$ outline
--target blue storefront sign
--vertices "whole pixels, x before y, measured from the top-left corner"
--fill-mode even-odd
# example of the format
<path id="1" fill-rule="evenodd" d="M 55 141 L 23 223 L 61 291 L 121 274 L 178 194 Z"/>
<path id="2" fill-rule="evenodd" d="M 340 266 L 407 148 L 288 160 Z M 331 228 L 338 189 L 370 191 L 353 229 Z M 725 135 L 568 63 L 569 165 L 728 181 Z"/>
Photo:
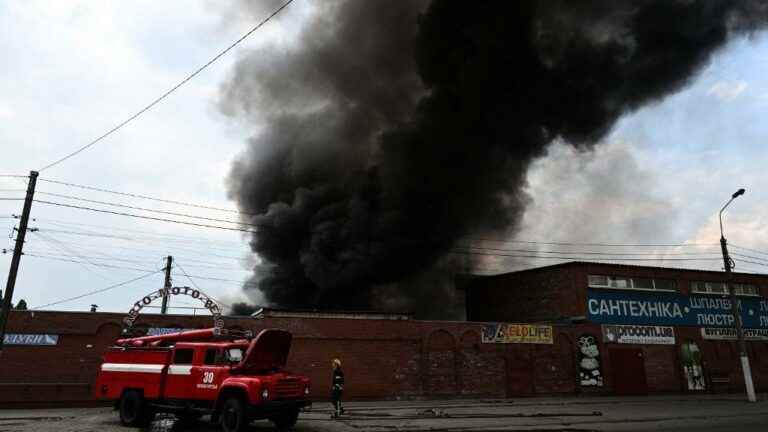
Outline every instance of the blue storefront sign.
<path id="1" fill-rule="evenodd" d="M 639 293 L 595 290 L 589 288 L 587 299 L 587 315 L 590 322 L 605 324 L 688 326 L 724 327 L 734 327 L 734 320 L 731 311 L 731 302 L 727 297 L 694 295 L 688 296 L 675 293 Z M 740 297 L 742 308 L 741 312 L 744 328 L 768 328 L 768 300 L 761 297 Z"/>
<path id="2" fill-rule="evenodd" d="M 57 344 L 59 336 L 51 334 L 12 334 L 5 334 L 4 341 L 4 345 L 15 345 L 38 346 L 52 346 Z"/>

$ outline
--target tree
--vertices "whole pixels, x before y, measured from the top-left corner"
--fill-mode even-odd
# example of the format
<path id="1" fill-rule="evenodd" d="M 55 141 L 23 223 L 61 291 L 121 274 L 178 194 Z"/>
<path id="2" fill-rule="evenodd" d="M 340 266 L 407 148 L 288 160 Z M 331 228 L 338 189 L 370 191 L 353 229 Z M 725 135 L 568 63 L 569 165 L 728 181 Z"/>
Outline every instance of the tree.
<path id="1" fill-rule="evenodd" d="M 19 301 L 14 308 L 14 309 L 19 310 L 26 310 L 28 309 L 26 301 L 24 299 L 20 299 Z"/>

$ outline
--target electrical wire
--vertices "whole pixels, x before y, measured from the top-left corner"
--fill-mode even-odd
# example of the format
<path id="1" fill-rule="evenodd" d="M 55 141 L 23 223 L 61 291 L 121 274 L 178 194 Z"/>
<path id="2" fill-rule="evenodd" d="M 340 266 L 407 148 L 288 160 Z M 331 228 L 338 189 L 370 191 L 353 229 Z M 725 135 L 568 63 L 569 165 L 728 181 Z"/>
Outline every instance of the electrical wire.
<path id="1" fill-rule="evenodd" d="M 125 246 L 112 244 L 104 245 L 98 245 L 90 243 L 78 243 L 64 242 L 68 244 L 75 244 L 81 246 L 89 246 L 101 248 L 119 249 L 126 250 L 149 253 L 155 255 L 161 255 L 166 256 L 172 251 L 181 250 L 197 254 L 201 256 L 206 256 L 231 261 L 245 262 L 248 263 L 252 260 L 248 258 L 243 258 L 206 252 L 196 249 L 183 248 L 178 246 L 173 246 L 171 251 L 167 250 L 150 249 Z M 183 258 L 187 261 L 191 261 L 215 265 L 220 263 L 207 260 L 203 260 L 188 258 Z M 172 255 L 177 256 L 178 254 L 170 253 Z"/>
<path id="2" fill-rule="evenodd" d="M 87 144 L 59 159 L 58 159 L 37 171 L 42 171 L 52 167 L 74 156 L 96 144 L 108 136 L 115 132 L 153 107 L 216 61 L 244 40 L 254 32 L 260 28 L 291 3 L 294 0 L 289 0 L 271 14 L 247 32 L 240 38 L 216 55 L 210 60 L 189 75 L 177 84 L 137 112 L 126 119 L 114 127 Z"/>
<path id="3" fill-rule="evenodd" d="M 138 194 L 122 192 L 107 189 L 84 185 L 82 185 L 66 182 L 47 179 L 43 178 L 38 178 L 39 181 L 71 187 L 100 192 L 135 198 L 143 199 L 166 203 L 204 209 L 248 215 L 254 216 L 255 214 L 243 212 L 237 210 L 215 207 L 192 203 L 165 199 Z"/>
<path id="4" fill-rule="evenodd" d="M 73 253 L 75 257 L 79 258 L 86 261 L 89 264 L 96 266 L 94 263 L 74 252 L 65 245 L 60 246 L 53 243 L 54 241 L 59 242 L 52 238 L 48 238 L 47 236 L 43 235 L 37 231 L 29 230 L 33 235 L 54 247 L 54 248 L 62 250 L 66 253 L 66 252 Z M 82 264 L 82 265 L 86 270 L 95 274 L 101 278 L 107 280 L 111 280 L 107 277 L 97 272 Z"/>
<path id="5" fill-rule="evenodd" d="M 113 269 L 129 270 L 133 271 L 146 272 L 153 272 L 156 270 L 152 270 L 144 268 L 140 268 L 120 266 L 113 265 L 109 264 L 97 263 L 89 263 L 94 266 Z M 24 253 L 24 256 L 28 256 L 43 259 L 74 263 L 82 264 L 86 262 L 76 260 L 58 257 L 55 256 L 41 255 L 29 253 Z"/>
<path id="6" fill-rule="evenodd" d="M 242 251 L 242 248 L 224 248 L 218 247 L 180 240 L 175 240 L 171 238 L 157 237 L 158 238 L 146 237 L 128 237 L 101 233 L 78 231 L 62 230 L 46 228 L 38 228 L 45 232 L 53 232 L 61 234 L 87 237 L 94 238 L 101 238 L 134 242 L 143 243 L 161 243 L 166 246 L 169 242 L 184 245 L 182 246 L 174 245 L 173 247 L 180 250 L 184 250 L 196 253 L 203 247 L 208 250 L 237 253 Z M 224 258 L 239 259 L 239 258 L 226 255 L 216 255 Z"/>
<path id="7" fill-rule="evenodd" d="M 175 259 L 174 264 L 174 266 L 180 269 L 182 272 L 187 278 L 198 290 L 203 291 L 197 284 L 192 277 L 190 277 L 180 264 Z M 205 295 L 207 295 L 219 304 L 231 309 L 231 305 L 226 304 L 215 298 L 207 294 Z"/>
<path id="8" fill-rule="evenodd" d="M 89 296 L 97 294 L 120 287 L 137 281 L 148 277 L 161 272 L 163 270 L 158 270 L 129 280 L 124 282 L 119 283 L 100 289 L 84 293 L 77 296 L 72 297 L 56 301 L 32 308 L 32 310 L 36 310 L 51 306 L 60 304 L 80 299 Z"/>
<path id="9" fill-rule="evenodd" d="M 109 226 L 89 224 L 46 218 L 37 218 L 36 220 L 64 227 L 70 226 L 74 226 L 109 230 L 120 231 L 149 235 L 154 237 L 166 239 L 166 238 L 182 240 L 193 242 L 218 243 L 242 246 L 243 242 L 241 241 L 233 241 L 217 239 L 202 239 L 199 237 L 191 237 L 166 234 L 161 234 L 156 232 Z"/>
<path id="10" fill-rule="evenodd" d="M 739 257 L 758 260 L 765 262 L 768 261 L 768 259 L 766 258 L 750 255 L 742 254 L 734 252 L 732 252 L 728 255 Z"/>
<path id="11" fill-rule="evenodd" d="M 735 248 L 744 250 L 768 256 L 768 252 L 766 252 L 758 250 L 740 246 L 734 244 L 730 244 L 729 246 Z"/>
<path id="12" fill-rule="evenodd" d="M 104 201 L 94 200 L 68 195 L 38 191 L 37 194 L 50 196 L 92 203 L 136 210 L 145 211 L 169 215 L 219 222 L 258 227 L 256 224 L 249 223 L 224 219 L 213 218 L 202 216 L 192 215 L 184 213 L 180 213 L 142 207 L 133 206 L 117 203 Z"/>
<path id="13" fill-rule="evenodd" d="M 244 232 L 253 234 L 255 231 L 230 227 L 225 227 L 214 225 L 205 224 L 169 219 L 119 212 L 102 209 L 96 209 L 88 207 L 74 205 L 47 201 L 43 200 L 33 200 L 36 202 L 44 204 L 64 207 L 115 215 L 137 218 L 158 221 L 181 224 L 199 227 Z"/>
<path id="14" fill-rule="evenodd" d="M 489 248 L 484 247 L 457 245 L 457 247 L 493 251 L 531 253 L 554 254 L 571 254 L 576 253 L 584 255 L 599 255 L 622 256 L 691 256 L 712 255 L 712 253 L 700 252 L 693 252 L 689 253 L 681 252 L 635 252 L 631 253 L 623 252 L 604 252 L 582 251 L 548 251 L 540 250 L 518 249 Z"/>
<path id="15" fill-rule="evenodd" d="M 719 246 L 719 243 L 681 243 L 677 244 L 669 243 L 637 243 L 633 244 L 613 243 L 588 243 L 566 242 L 549 242 L 535 241 L 513 240 L 503 240 L 484 238 L 463 237 L 466 239 L 480 241 L 503 243 L 512 243 L 533 244 L 548 245 L 571 246 L 585 246 L 608 247 L 686 247 Z"/>
<path id="16" fill-rule="evenodd" d="M 451 254 L 481 255 L 488 256 L 493 256 L 523 258 L 552 259 L 566 260 L 583 261 L 587 261 L 594 258 L 588 258 L 576 256 L 569 256 L 565 257 L 557 256 L 545 256 L 526 254 L 513 254 L 491 253 L 467 251 L 451 250 Z M 699 261 L 720 260 L 721 258 L 648 258 L 609 258 L 598 258 L 607 261 Z"/>

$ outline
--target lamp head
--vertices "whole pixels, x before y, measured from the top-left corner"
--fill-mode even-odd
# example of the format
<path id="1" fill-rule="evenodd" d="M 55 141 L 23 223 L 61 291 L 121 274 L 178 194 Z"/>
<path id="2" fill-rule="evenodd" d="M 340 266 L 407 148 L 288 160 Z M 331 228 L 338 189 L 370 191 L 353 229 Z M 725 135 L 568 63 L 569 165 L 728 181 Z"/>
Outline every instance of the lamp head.
<path id="1" fill-rule="evenodd" d="M 743 188 L 741 188 L 734 193 L 733 192 L 732 199 L 738 198 L 737 197 L 742 195 L 745 193 L 745 189 Z"/>

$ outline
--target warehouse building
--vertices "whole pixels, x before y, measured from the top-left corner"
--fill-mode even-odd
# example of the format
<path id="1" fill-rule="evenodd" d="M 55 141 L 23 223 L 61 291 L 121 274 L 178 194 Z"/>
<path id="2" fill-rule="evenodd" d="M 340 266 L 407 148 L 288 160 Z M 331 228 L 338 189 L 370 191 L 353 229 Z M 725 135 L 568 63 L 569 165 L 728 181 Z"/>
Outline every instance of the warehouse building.
<path id="1" fill-rule="evenodd" d="M 399 399 L 473 397 L 508 397 L 563 394 L 628 394 L 744 391 L 733 334 L 728 327 L 730 304 L 724 294 L 723 274 L 716 272 L 575 262 L 505 274 L 464 279 L 460 285 L 466 296 L 468 321 L 423 321 L 406 314 L 345 311 L 329 312 L 264 309 L 249 317 L 224 317 L 224 326 L 237 329 L 285 328 L 295 335 L 288 368 L 309 375 L 313 381 L 313 397 L 320 400 L 328 397 L 331 358 L 343 359 L 348 382 L 344 392 L 351 399 Z M 124 324 L 125 314 L 90 312 L 12 311 L 5 348 L 0 359 L 0 405 L 92 404 L 92 387 L 104 350 L 119 336 Z M 741 297 L 756 390 L 768 392 L 768 276 L 736 273 L 733 277 Z M 149 334 L 213 326 L 211 316 L 139 314 L 134 327 Z"/>
<path id="2" fill-rule="evenodd" d="M 721 272 L 578 262 L 572 262 L 494 276 L 476 278 L 465 282 L 468 321 L 555 323 L 571 326 L 576 334 L 578 391 L 595 391 L 616 394 L 645 394 L 650 392 L 741 391 L 744 387 L 726 282 L 726 275 Z M 732 273 L 732 282 L 742 306 L 742 316 L 755 385 L 758 391 L 768 390 L 768 275 Z"/>

